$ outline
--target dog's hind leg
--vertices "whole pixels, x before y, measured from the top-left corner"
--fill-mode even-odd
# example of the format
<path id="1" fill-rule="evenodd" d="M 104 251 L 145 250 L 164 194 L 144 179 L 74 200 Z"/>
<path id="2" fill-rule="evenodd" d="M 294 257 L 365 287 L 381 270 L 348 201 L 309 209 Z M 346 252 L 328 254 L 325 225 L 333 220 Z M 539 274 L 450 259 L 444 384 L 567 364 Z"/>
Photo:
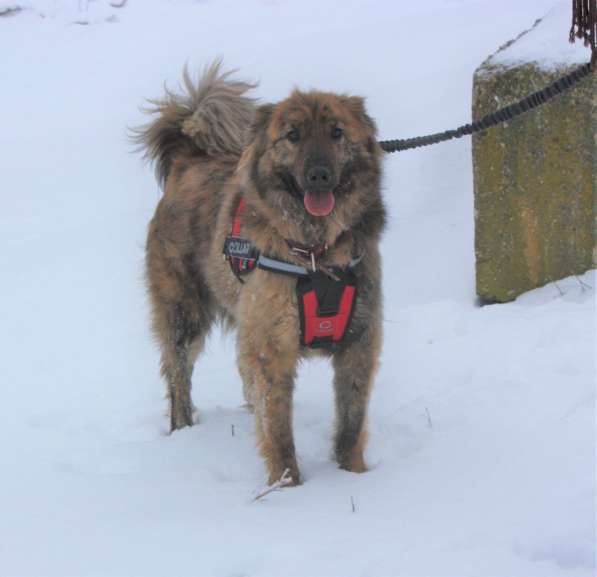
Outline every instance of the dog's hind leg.
<path id="1" fill-rule="evenodd" d="M 151 226 L 147 246 L 147 283 L 152 309 L 152 325 L 161 349 L 161 372 L 167 384 L 167 394 L 170 406 L 170 428 L 173 430 L 192 425 L 194 409 L 191 399 L 191 377 L 195 360 L 202 349 L 205 339 L 214 320 L 213 299 L 202 278 L 199 269 L 190 265 L 181 255 L 177 246 L 162 237 L 154 221 Z"/>
<path id="2" fill-rule="evenodd" d="M 168 346 L 162 350 L 161 363 L 161 372 L 167 383 L 167 394 L 169 401 L 170 431 L 193 425 L 196 417 L 196 411 L 191 399 L 191 380 L 194 362 L 201 351 L 205 340 L 204 336 L 200 336 L 186 344 L 172 347 Z"/>
<path id="3" fill-rule="evenodd" d="M 167 395 L 169 402 L 170 431 L 188 426 L 192 426 L 194 409 L 191 398 L 191 374 L 188 368 L 188 363 L 186 357 L 186 351 L 181 349 L 164 351 L 161 358 L 161 372 L 167 383 Z"/>
<path id="4" fill-rule="evenodd" d="M 179 307 L 173 311 L 163 308 L 154 309 L 154 325 L 155 331 L 160 341 L 161 353 L 161 373 L 166 382 L 169 405 L 170 431 L 193 425 L 195 409 L 191 399 L 191 379 L 195 360 L 202 351 L 209 325 L 199 325 L 192 322 L 192 313 Z"/>

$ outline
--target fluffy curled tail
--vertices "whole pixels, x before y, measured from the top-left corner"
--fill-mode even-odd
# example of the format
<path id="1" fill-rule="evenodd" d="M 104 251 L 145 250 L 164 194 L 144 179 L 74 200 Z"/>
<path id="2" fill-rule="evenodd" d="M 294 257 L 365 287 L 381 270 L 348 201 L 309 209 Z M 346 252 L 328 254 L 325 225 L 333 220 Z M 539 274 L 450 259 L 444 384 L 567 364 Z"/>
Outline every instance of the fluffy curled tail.
<path id="1" fill-rule="evenodd" d="M 227 154 L 240 155 L 244 147 L 248 129 L 252 123 L 256 107 L 254 100 L 244 94 L 257 85 L 228 79 L 232 72 L 221 72 L 221 61 L 215 61 L 205 70 L 197 85 L 191 79 L 186 68 L 183 72 L 183 93 L 178 94 L 167 89 L 163 99 L 149 100 L 151 107 L 145 111 L 158 115 L 156 119 L 146 125 L 133 130 L 133 141 L 139 145 L 139 150 L 143 150 L 145 157 L 155 162 L 157 180 L 163 185 L 168 175 L 173 158 L 179 152 L 191 148 L 209 155 Z"/>

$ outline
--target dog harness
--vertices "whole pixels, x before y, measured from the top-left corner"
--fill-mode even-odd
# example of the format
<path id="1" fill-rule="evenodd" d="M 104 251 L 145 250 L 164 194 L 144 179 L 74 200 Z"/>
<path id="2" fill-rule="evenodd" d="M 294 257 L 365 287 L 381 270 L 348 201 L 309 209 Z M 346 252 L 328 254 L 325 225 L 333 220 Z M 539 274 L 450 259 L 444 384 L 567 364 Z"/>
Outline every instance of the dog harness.
<path id="1" fill-rule="evenodd" d="M 314 348 L 331 348 L 347 340 L 347 330 L 350 324 L 356 300 L 356 276 L 353 270 L 362 258 L 355 259 L 344 269 L 337 267 L 317 267 L 316 259 L 328 250 L 326 245 L 310 247 L 288 242 L 291 251 L 309 264 L 309 268 L 263 255 L 251 243 L 241 235 L 241 217 L 246 208 L 246 200 L 241 197 L 235 210 L 230 235 L 226 236 L 223 253 L 230 266 L 231 270 L 240 282 L 244 282 L 243 277 L 257 268 L 276 273 L 297 277 L 296 291 L 298 303 L 302 345 Z"/>

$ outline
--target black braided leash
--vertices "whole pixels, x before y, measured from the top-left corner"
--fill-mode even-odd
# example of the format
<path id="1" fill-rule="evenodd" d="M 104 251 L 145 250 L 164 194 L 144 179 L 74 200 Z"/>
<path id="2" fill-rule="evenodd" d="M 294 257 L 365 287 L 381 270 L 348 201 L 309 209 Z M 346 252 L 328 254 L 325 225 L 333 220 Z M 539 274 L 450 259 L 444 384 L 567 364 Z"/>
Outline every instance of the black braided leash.
<path id="1" fill-rule="evenodd" d="M 379 141 L 380 147 L 386 152 L 398 152 L 430 145 L 481 132 L 498 124 L 506 122 L 540 106 L 577 84 L 591 73 L 592 67 L 591 63 L 587 63 L 580 66 L 568 74 L 555 81 L 543 89 L 532 94 L 517 102 L 493 112 L 470 124 L 466 124 L 455 129 L 423 136 L 405 139 L 399 139 Z"/>

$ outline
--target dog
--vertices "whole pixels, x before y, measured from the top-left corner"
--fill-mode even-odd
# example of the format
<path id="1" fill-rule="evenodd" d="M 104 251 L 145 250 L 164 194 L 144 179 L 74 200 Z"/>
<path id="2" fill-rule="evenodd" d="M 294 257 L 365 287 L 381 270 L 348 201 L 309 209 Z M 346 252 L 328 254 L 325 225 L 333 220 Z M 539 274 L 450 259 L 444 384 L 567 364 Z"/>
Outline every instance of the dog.
<path id="1" fill-rule="evenodd" d="M 194 363 L 214 322 L 237 329 L 237 361 L 247 405 L 255 412 L 257 443 L 266 464 L 270 485 L 284 476 L 293 486 L 301 482 L 292 432 L 292 398 L 297 365 L 301 359 L 317 354 L 328 356 L 333 364 L 336 415 L 334 452 L 339 468 L 358 473 L 365 471 L 366 419 L 368 403 L 382 343 L 382 306 L 379 243 L 386 219 L 380 188 L 382 151 L 376 140 L 376 128 L 360 97 L 317 91 L 293 91 L 289 97 L 275 104 L 259 105 L 246 93 L 257 85 L 237 81 L 216 62 L 206 69 L 198 83 L 193 82 L 185 68 L 181 93 L 169 91 L 147 111 L 155 115 L 152 122 L 137 129 L 134 138 L 154 165 L 164 192 L 149 227 L 146 249 L 146 281 L 152 313 L 152 328 L 161 349 L 161 372 L 167 384 L 171 431 L 195 424 L 195 410 L 191 400 L 191 379 Z"/>

